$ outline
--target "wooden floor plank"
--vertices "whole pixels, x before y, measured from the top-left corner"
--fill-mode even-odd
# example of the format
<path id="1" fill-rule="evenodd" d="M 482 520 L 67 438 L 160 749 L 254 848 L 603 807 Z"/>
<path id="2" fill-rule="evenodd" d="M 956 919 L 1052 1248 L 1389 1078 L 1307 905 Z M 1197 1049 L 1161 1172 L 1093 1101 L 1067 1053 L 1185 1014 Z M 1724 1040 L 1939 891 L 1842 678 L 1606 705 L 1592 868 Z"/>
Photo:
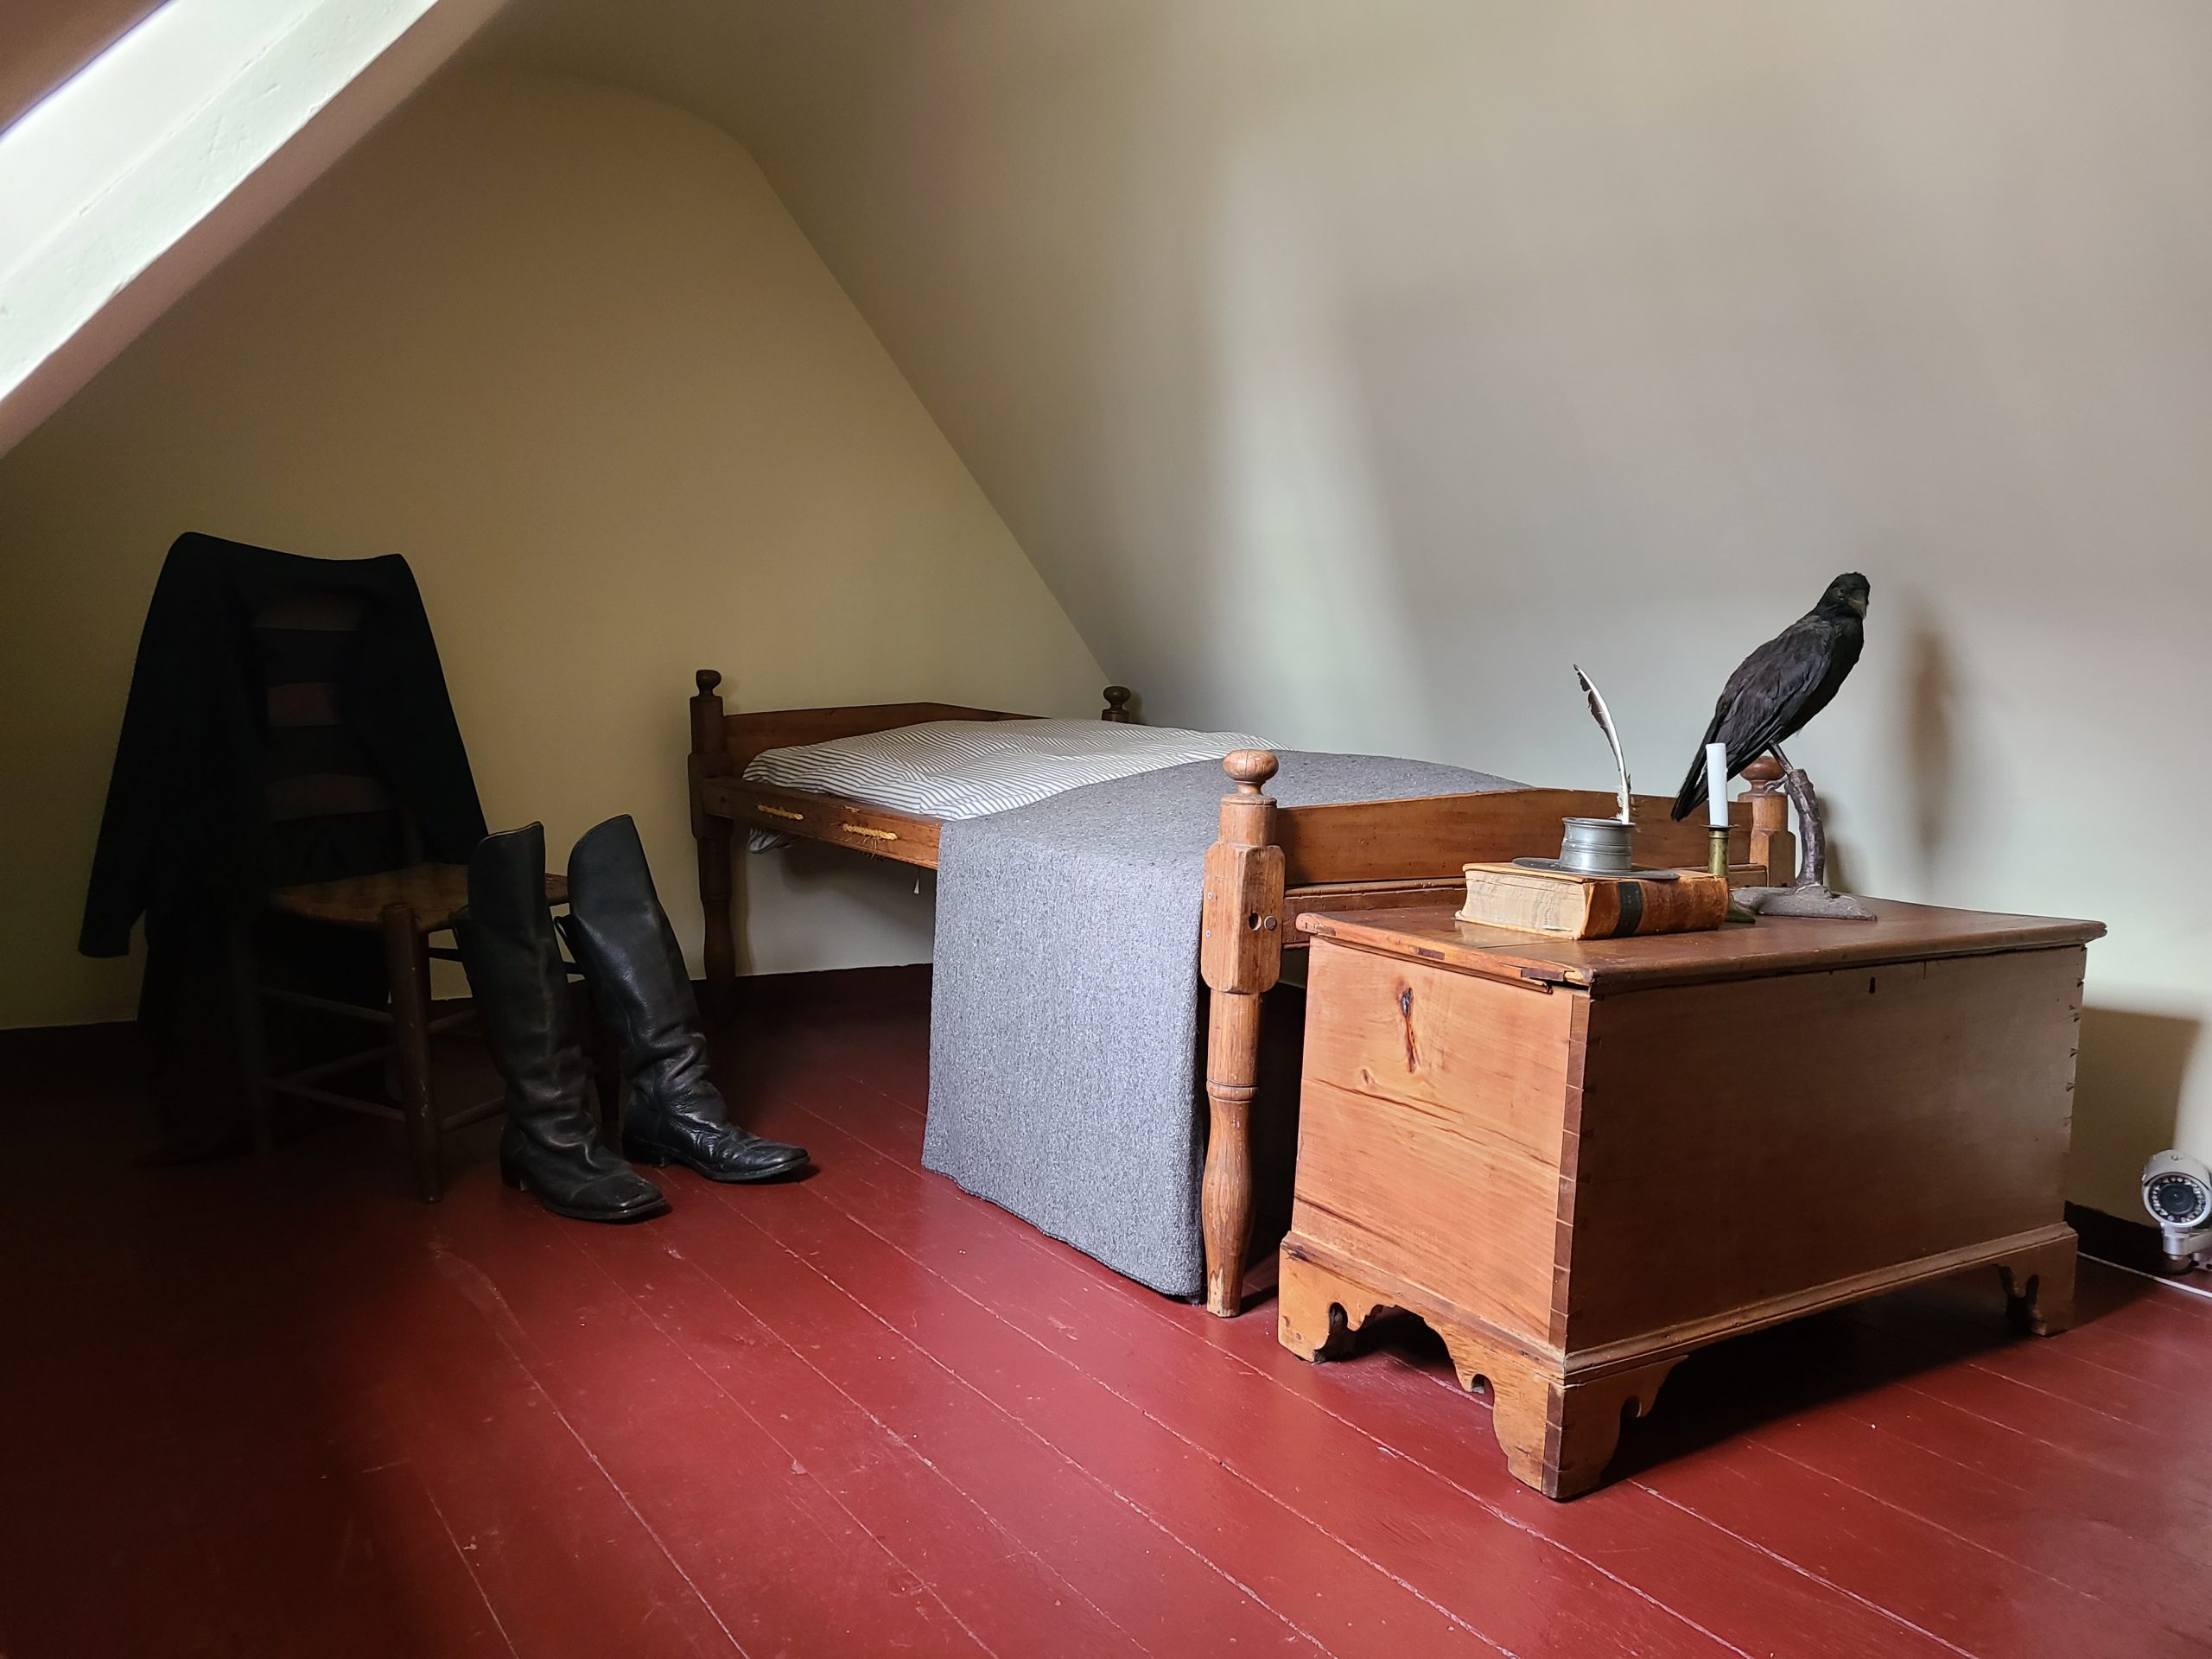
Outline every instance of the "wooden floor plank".
<path id="1" fill-rule="evenodd" d="M 2055 1453 L 2092 1462 L 2122 1487 L 2144 1485 L 2156 1469 L 2158 1485 L 2198 1508 L 2212 1506 L 2212 1459 L 2175 1458 L 2171 1443 L 2156 1432 L 2108 1410 L 2094 1410 L 1981 1368 L 1961 1363 L 1944 1363 L 1920 1369 L 1895 1385 L 1895 1394 L 1999 1427 Z"/>
<path id="2" fill-rule="evenodd" d="M 926 1041 L 917 1044 L 911 1020 L 843 1009 L 810 1027 L 791 1049 L 793 1063 L 775 1075 L 757 1079 L 767 1092 L 786 1079 L 809 1084 L 852 1082 L 887 1096 L 906 1109 L 909 1116 L 918 1122 L 926 1111 L 929 1057 Z M 737 1080 L 742 1088 L 755 1081 L 743 1077 L 741 1066 Z"/>
<path id="3" fill-rule="evenodd" d="M 2204 1340 L 2212 1339 L 2212 1294 L 2192 1290 L 2183 1281 L 2159 1281 L 2085 1257 L 2075 1289 L 2077 1317 L 2082 1324 L 2095 1326 L 2103 1335 L 2141 1341 L 2186 1359 L 2197 1352 Z"/>
<path id="4" fill-rule="evenodd" d="M 0 1407 L 9 1427 L 0 1473 L 0 1651 L 16 1656 L 151 1653 L 209 1654 L 222 1651 L 232 1639 L 236 1617 L 221 1590 L 222 1564 L 212 1541 L 193 1525 L 200 1507 L 188 1440 L 196 1419 L 162 1401 L 147 1381 L 158 1374 L 152 1352 L 141 1357 L 122 1344 L 102 1344 L 102 1363 L 130 1367 L 120 1373 L 79 1370 L 75 1363 L 0 1365 Z M 84 1416 L 73 1392 L 81 1389 L 94 1414 Z M 118 1325 L 133 1324 L 129 1308 L 118 1308 Z M 40 1329 L 11 1316 L 11 1330 Z M 46 1344 L 41 1351 L 60 1357 L 69 1349 Z"/>
<path id="5" fill-rule="evenodd" d="M 2212 1304 L 2085 1263 L 2077 1330 L 2048 1342 L 2009 1336 L 1986 1274 L 1729 1344 L 1685 1364 L 1624 1444 L 1620 1483 L 1569 1505 L 1549 1504 L 1505 1477 L 1482 1402 L 1450 1382 L 1432 1339 L 1406 1329 L 1351 1363 L 1314 1368 L 1281 1352 L 1267 1307 L 1231 1323 L 1154 1296 L 918 1168 L 928 1068 L 925 1014 L 912 1005 L 778 1014 L 730 1045 L 741 1112 L 813 1142 L 822 1170 L 794 1187 L 723 1190 L 673 1173 L 674 1216 L 633 1230 L 575 1227 L 499 1189 L 489 1164 L 496 1124 L 452 1138 L 445 1205 L 415 1204 L 389 1128 L 300 1113 L 276 1154 L 157 1172 L 127 1169 L 111 1134 L 130 1083 L 127 1050 L 74 1039 L 0 1039 L 0 1067 L 31 1109 L 0 1116 L 10 1165 L 54 1173 L 0 1212 L 0 1318 L 29 1362 L 0 1365 L 0 1644 L 9 1659 L 449 1656 L 546 1659 L 728 1652 L 1112 1655 L 1211 1653 L 1743 1654 L 1802 1659 L 2183 1656 L 2206 1652 L 2212 1462 L 2198 1380 L 2212 1354 Z"/>
<path id="6" fill-rule="evenodd" d="M 843 1241 L 857 1255 L 890 1246 L 970 1298 L 969 1318 L 996 1316 L 1085 1382 L 1102 1382 L 1114 1395 L 1354 1551 L 1370 1557 L 1395 1546 L 1398 1575 L 1420 1593 L 1474 1623 L 1465 1592 L 1469 1562 L 1483 1562 L 1484 1577 L 1520 1586 L 1520 1596 L 1487 1599 L 1478 1630 L 1514 1654 L 1586 1649 L 1634 1634 L 1650 1651 L 1715 1652 L 1719 1646 L 1656 1601 L 1613 1581 L 1510 1520 L 1466 1499 L 1443 1483 L 1398 1476 L 1387 1510 L 1360 1501 L 1390 1455 L 1372 1440 L 1326 1414 L 1298 1412 L 1291 1400 L 1250 1399 L 1249 1374 L 1130 1312 L 1128 1301 L 1153 1294 L 1126 1284 L 1111 1288 L 1061 1278 L 1041 1259 L 1031 1272 L 1005 1273 L 1005 1254 L 978 1230 L 962 1236 L 880 1190 L 857 1196 L 849 1180 L 846 1223 L 867 1230 L 871 1244 Z M 958 1214 L 980 1222 L 989 1213 L 964 1204 Z M 830 1244 L 838 1228 L 803 1234 Z"/>
<path id="7" fill-rule="evenodd" d="M 714 1272 L 722 1242 L 719 1230 L 709 1245 L 684 1250 L 686 1274 L 658 1287 L 657 1304 L 674 1310 L 694 1329 L 725 1328 L 736 1335 L 709 1360 L 735 1388 L 763 1351 L 745 1335 L 768 1330 L 750 1306 L 757 1301 L 796 1336 L 798 1361 L 940 1471 L 1008 1535 L 1011 1558 L 1046 1560 L 1072 1588 L 1065 1638 L 1056 1636 L 1048 1651 L 1075 1650 L 1087 1626 L 1079 1608 L 1093 1607 L 1152 1652 L 1173 1656 L 1198 1638 L 1223 1651 L 1311 1653 L 1320 1650 L 1195 1552 L 1180 1547 L 1140 1508 L 1101 1483 L 952 1375 L 884 1340 L 880 1329 L 854 1344 L 800 1335 L 815 1327 L 805 1306 L 787 1324 L 785 1291 L 765 1296 Z M 941 1499 L 915 1514 L 917 1526 L 938 1527 L 945 1510 Z M 835 1301 L 817 1296 L 810 1306 L 817 1318 L 839 1312 Z M 994 1573 L 974 1587 L 985 1597 L 998 1593 L 999 1575 Z"/>
<path id="8" fill-rule="evenodd" d="M 1547 1503 L 1510 1478 L 1489 1430 L 1487 1404 L 1473 1395 L 1446 1399 L 1431 1387 L 1393 1388 L 1381 1365 L 1306 1366 L 1281 1350 L 1266 1310 L 1228 1323 L 1127 1286 L 1065 1271 L 1065 1251 L 1006 1215 L 882 1158 L 820 1118 L 866 1185 L 863 1222 L 930 1242 L 916 1247 L 955 1280 L 1000 1295 L 1001 1307 L 1034 1310 L 1029 1329 L 1081 1363 L 1133 1389 L 1163 1382 L 1168 1402 L 1236 1396 L 1260 1381 L 1312 1406 L 1319 1417 L 1305 1437 L 1273 1436 L 1266 1455 L 1319 1438 L 1350 1457 L 1353 1436 L 1434 1475 L 1451 1489 L 1450 1517 L 1462 1522 L 1477 1509 L 1540 1541 L 1727 1643 L 1756 1642 L 1774 1652 L 1844 1656 L 1878 1648 L 1897 1655 L 1942 1653 L 1941 1646 L 1630 1485 L 1566 1506 Z M 980 1267 L 1014 1249 L 1032 1250 L 1038 1284 L 1056 1288 L 1060 1300 L 1005 1300 L 1002 1271 Z M 1605 1590 L 1584 1579 L 1556 1586 L 1554 1593 L 1572 1605 Z M 886 1134 L 872 1106 L 849 1103 L 837 1117 Z M 1191 1363 L 1186 1370 L 1162 1362 L 1178 1351 Z M 1456 1531 L 1448 1520 L 1436 1536 L 1452 1545 Z M 1251 1455 L 1248 1447 L 1216 1448 L 1232 1459 Z"/>
<path id="9" fill-rule="evenodd" d="M 2157 1437 L 2169 1448 L 2185 1446 L 2196 1453 L 2191 1466 L 2203 1466 L 2203 1454 L 2212 1453 L 2212 1414 L 2203 1411 L 2202 1396 L 2133 1376 L 2110 1347 L 2098 1341 L 2096 1323 L 2079 1325 L 2059 1338 L 2030 1343 L 1987 1344 L 1976 1334 L 1980 1321 L 1960 1316 L 1959 1301 L 1975 1294 L 1968 1284 L 1948 1282 L 1928 1287 L 1922 1296 L 1885 1298 L 1847 1310 L 1847 1315 L 1940 1357 L 2044 1393 L 2079 1411 L 2115 1416 Z"/>
<path id="10" fill-rule="evenodd" d="M 2126 1586 L 2126 1603 L 2149 1605 L 2176 1628 L 2212 1630 L 2212 1506 L 2187 1480 L 2143 1481 L 2140 1469 L 2118 1475 L 2094 1458 L 2023 1434 L 2008 1424 L 1961 1409 L 1917 1387 L 1867 1386 L 1873 1382 L 1933 1381 L 1925 1352 L 1896 1345 L 1867 1369 L 1866 1351 L 1885 1338 L 1854 1320 L 1825 1318 L 1777 1328 L 1739 1345 L 1749 1363 L 1707 1390 L 1719 1419 L 1742 1424 L 1745 1436 L 2091 1594 Z M 1986 1320 L 1995 1325 L 1996 1294 L 1989 1290 Z"/>
<path id="11" fill-rule="evenodd" d="M 747 1651 L 685 1577 L 563 1414 L 552 1395 L 459 1278 L 426 1277 L 404 1305 L 404 1362 L 390 1364 L 379 1396 L 393 1440 L 404 1448 L 470 1561 L 498 1618 L 519 1652 L 724 1656 Z"/>
<path id="12" fill-rule="evenodd" d="M 1999 1542 L 2010 1542 L 2016 1562 L 2033 1573 L 2038 1561 L 2055 1569 L 2053 1588 L 2126 1585 L 2123 1549 L 2079 1551 L 2088 1560 L 2063 1560 L 2069 1535 L 2078 1535 L 2079 1528 L 2036 1529 L 2034 1518 L 2056 1519 L 2050 1508 L 2028 1505 L 2029 1514 L 1992 1503 L 1976 1510 L 1967 1492 L 1942 1481 L 1941 1466 L 1900 1445 L 1901 1464 L 1915 1477 L 1923 1496 L 1918 1510 L 1907 1503 L 1902 1512 L 1942 1529 L 1944 1512 L 1970 1529 L 1960 1541 L 2000 1555 Z M 842 1096 L 836 1122 L 856 1123 L 887 1152 L 912 1154 L 912 1127 L 905 1114 L 869 1097 Z M 2151 1627 L 2141 1631 L 2145 1652 L 2183 1630 L 2201 1627 L 2188 1622 L 2200 1615 L 2204 1599 L 2191 1587 L 2151 1597 Z M 1993 1286 L 1982 1286 L 1980 1306 L 1958 1311 L 1970 1330 L 1986 1330 L 2000 1306 Z M 2112 1610 L 2116 1628 L 2132 1630 L 2145 1621 L 2142 1610 L 2123 1604 Z M 2152 1568 L 2163 1559 L 2178 1567 L 2185 1561 L 2160 1545 L 2139 1558 Z M 1832 1366 L 1825 1371 L 1802 1370 L 1792 1375 L 1822 1376 L 1835 1391 L 1848 1392 L 1849 1378 L 1837 1378 Z M 2012 1638 L 2008 1626 L 1980 1634 L 1999 1653 Z M 1859 1589 L 1846 1586 L 1828 1600 L 1854 1605 L 1861 1597 Z M 2065 1618 L 2077 1618 L 2083 1610 L 2062 1598 Z M 1094 1357 L 1101 1351 L 1094 1337 L 1086 1345 L 1086 1352 Z M 1077 1314 L 1058 1319 L 1057 1328 L 1067 1329 Z M 1970 1491 L 1974 1478 L 1969 1471 L 1961 1471 L 1961 1480 Z M 1572 1510 L 1585 1513 L 1592 1508 L 1587 1499 Z M 1869 1475 L 1863 1461 L 1856 1471 L 1863 1482 Z M 1899 1644 L 1913 1639 L 1900 1632 L 1891 1638 Z M 1802 1563 L 1792 1562 L 1801 1572 L 1789 1576 L 1802 1578 Z M 1763 1374 L 1755 1362 L 1752 1374 Z M 868 1155 L 856 1147 L 855 1155 Z M 1899 1617 L 1911 1617 L 1908 1608 Z M 1832 1360 L 1833 1355 L 1815 1357 Z"/>
<path id="13" fill-rule="evenodd" d="M 1660 1495 L 1849 1592 L 1878 1605 L 1979 1659 L 2056 1659 L 2091 1653 L 2128 1654 L 2144 1659 L 2202 1659 L 2205 1643 L 2026 1571 L 1933 1523 L 1922 1522 L 1781 1454 L 1759 1447 L 1730 1446 L 1695 1452 L 1672 1465 Z"/>
<path id="14" fill-rule="evenodd" d="M 15 1438 L 0 1468 L 0 1650 L 12 1655 L 218 1653 L 497 1655 L 512 1650 L 414 1466 L 391 1448 L 359 1368 L 356 1326 L 389 1287 L 388 1252 L 414 1218 L 336 1198 L 313 1207 L 232 1166 L 194 1184 L 186 1172 L 143 1172 L 72 1184 L 72 1216 L 83 1235 L 66 1253 L 50 1250 L 60 1217 L 39 1217 L 10 1259 L 51 1267 L 18 1278 L 10 1327 L 52 1363 L 0 1368 L 7 1420 L 40 1431 Z M 262 1227 L 274 1218 L 299 1243 L 271 1261 Z M 23 1592 L 73 1583 L 92 1592 L 52 1601 Z"/>
<path id="15" fill-rule="evenodd" d="M 2153 1619 L 2175 1632 L 2212 1633 L 2212 1531 L 2201 1508 L 2183 1515 L 2156 1492 L 2133 1495 L 2149 1525 L 2131 1535 L 2111 1524 L 2114 1494 L 2099 1489 L 2093 1472 L 2056 1462 L 2042 1467 L 2032 1487 L 1980 1470 L 1955 1456 L 1933 1454 L 1911 1440 L 1829 1413 L 1773 1424 L 1756 1435 L 1757 1443 L 2022 1569 L 2105 1603 L 2116 1625 Z"/>
<path id="16" fill-rule="evenodd" d="M 1377 1567 L 1279 1506 L 1095 1382 L 1065 1368 L 933 1275 L 856 1227 L 802 1185 L 770 1222 L 738 1193 L 715 1194 L 748 1225 L 698 1229 L 685 1252 L 730 1288 L 756 1316 L 785 1328 L 813 1327 L 808 1357 L 885 1416 L 907 1390 L 932 1395 L 950 1382 L 998 1406 L 1007 1417 L 1154 1523 L 1166 1542 L 1194 1554 L 1330 1652 L 1344 1655 L 1497 1653 L 1499 1649 Z M 823 1309 L 825 1296 L 865 1311 L 865 1320 Z"/>
<path id="17" fill-rule="evenodd" d="M 857 1650 L 969 1656 L 991 1651 L 883 1540 L 868 1530 L 752 1413 L 735 1404 L 703 1369 L 591 1262 L 592 1241 L 521 1199 L 493 1205 L 457 1206 L 446 1224 L 440 1267 L 514 1351 L 612 1484 L 740 1645 L 747 1652 Z"/>
<path id="18" fill-rule="evenodd" d="M 967 1438 L 970 1455 L 958 1456 L 952 1437 L 932 1427 L 929 1454 L 836 1387 L 784 1335 L 756 1318 L 683 1254 L 679 1226 L 613 1230 L 586 1242 L 594 1265 L 712 1380 L 729 1405 L 766 1426 L 790 1461 L 821 1484 L 934 1592 L 994 1653 L 1054 1650 L 1069 1656 L 1139 1654 L 1147 1649 L 995 1514 L 992 1509 L 1050 1470 L 1008 1471 L 1003 1427 L 978 1423 Z M 1156 1616 L 1156 1601 L 1125 1609 L 1143 1622 Z M 1060 1538 L 1082 1536 L 1085 1522 L 1077 1520 Z"/>

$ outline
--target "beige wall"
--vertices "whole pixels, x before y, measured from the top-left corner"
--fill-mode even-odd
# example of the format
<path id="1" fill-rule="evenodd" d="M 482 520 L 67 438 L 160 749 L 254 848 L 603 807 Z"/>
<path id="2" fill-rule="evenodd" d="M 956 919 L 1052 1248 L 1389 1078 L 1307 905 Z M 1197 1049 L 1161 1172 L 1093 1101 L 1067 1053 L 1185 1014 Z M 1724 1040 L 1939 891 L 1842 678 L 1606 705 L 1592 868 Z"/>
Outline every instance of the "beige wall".
<path id="1" fill-rule="evenodd" d="M 1090 714 L 1103 674 L 1000 520 L 740 147 L 720 131 L 631 94 L 538 77 L 485 73 L 434 86 L 200 286 L 0 464 L 0 881 L 10 946 L 0 957 L 0 1026 L 123 1016 L 136 991 L 131 964 L 83 961 L 73 949 L 86 874 L 143 609 L 168 540 L 188 527 L 322 556 L 405 553 L 423 585 L 490 818 L 500 826 L 542 817 L 557 851 L 602 816 L 634 813 L 680 933 L 695 944 L 699 925 L 683 803 L 684 701 L 696 665 L 722 667 L 736 707 L 935 696 L 1055 714 Z M 753 967 L 786 969 L 926 957 L 930 907 L 910 874 L 841 859 L 753 859 Z"/>
<path id="2" fill-rule="evenodd" d="M 1145 694 L 1152 717 L 1473 763 L 1541 780 L 1601 784 L 1605 760 L 1568 676 L 1577 659 L 1606 688 L 1644 786 L 1674 787 L 1726 671 L 1848 567 L 1872 575 L 1872 645 L 1854 682 L 1793 751 L 1827 791 L 1848 880 L 1876 893 L 2106 918 L 2113 935 L 2093 950 L 2076 1129 L 2078 1192 L 2129 1214 L 2140 1159 L 2174 1139 L 2212 1156 L 2212 864 L 2202 856 L 2212 519 L 2211 10 L 2196 0 L 977 0 L 950 6 L 664 0 L 611 38 L 603 10 L 570 0 L 517 0 L 501 48 L 652 85 L 739 132 L 1102 658 Z"/>

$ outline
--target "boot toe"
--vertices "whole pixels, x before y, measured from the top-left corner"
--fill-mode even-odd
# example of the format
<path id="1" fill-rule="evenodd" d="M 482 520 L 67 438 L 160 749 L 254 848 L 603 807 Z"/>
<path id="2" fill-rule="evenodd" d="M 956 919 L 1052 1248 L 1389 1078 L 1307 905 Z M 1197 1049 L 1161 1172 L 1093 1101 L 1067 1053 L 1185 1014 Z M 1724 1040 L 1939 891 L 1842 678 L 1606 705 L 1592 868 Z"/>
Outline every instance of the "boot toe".
<path id="1" fill-rule="evenodd" d="M 733 1182 L 767 1181 L 793 1173 L 809 1166 L 809 1154 L 802 1147 L 758 1139 L 746 1144 L 728 1148 L 716 1161 L 719 1169 L 713 1178 Z"/>
<path id="2" fill-rule="evenodd" d="M 670 1205 L 658 1187 L 624 1166 L 578 1180 L 575 1172 L 557 1166 L 532 1168 L 524 1160 L 503 1159 L 501 1173 L 506 1184 L 535 1198 L 548 1211 L 568 1219 L 619 1224 L 652 1218 L 666 1212 Z"/>
<path id="3" fill-rule="evenodd" d="M 634 1177 L 628 1181 L 586 1196 L 581 1202 L 596 1212 L 596 1217 L 618 1224 L 647 1219 L 664 1214 L 671 1207 L 659 1188 L 641 1178 Z"/>
<path id="4" fill-rule="evenodd" d="M 731 1127 L 716 1133 L 695 1135 L 677 1135 L 664 1140 L 626 1136 L 624 1152 L 633 1162 L 681 1165 L 711 1180 L 734 1185 L 771 1181 L 794 1174 L 808 1166 L 810 1156 L 804 1148 L 766 1140 Z"/>

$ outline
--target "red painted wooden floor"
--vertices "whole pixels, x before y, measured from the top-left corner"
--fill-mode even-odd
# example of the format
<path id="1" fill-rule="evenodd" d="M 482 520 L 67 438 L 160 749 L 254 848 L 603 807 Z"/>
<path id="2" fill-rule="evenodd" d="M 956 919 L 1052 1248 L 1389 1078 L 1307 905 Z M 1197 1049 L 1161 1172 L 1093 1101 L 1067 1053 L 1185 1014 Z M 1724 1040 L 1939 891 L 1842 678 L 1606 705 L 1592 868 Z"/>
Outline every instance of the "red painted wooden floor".
<path id="1" fill-rule="evenodd" d="M 454 1148 L 451 1196 L 434 1209 L 403 1196 L 395 1148 L 375 1125 L 324 1127 L 268 1160 L 143 1173 L 120 1161 L 119 1054 L 97 1039 L 18 1041 L 9 1055 L 6 1357 L 0 1389 L 0 1649 L 10 1659 L 118 1656 L 1163 1655 L 1871 1656 L 2156 1656 L 2212 1652 L 2212 1301 L 2090 1266 L 2079 1329 L 2050 1342 L 2007 1335 L 1993 1274 L 1732 1344 L 1682 1365 L 1650 1421 L 1629 1427 L 1617 1485 L 1555 1506 L 1507 1478 L 1480 1399 L 1462 1396 L 1421 1332 L 1355 1361 L 1314 1369 L 1276 1348 L 1271 1305 L 1226 1324 L 1133 1287 L 918 1168 L 925 1041 L 918 1008 L 817 1014 L 754 1041 L 742 1098 L 755 1126 L 810 1145 L 822 1170 L 804 1184 L 747 1192 L 672 1177 L 673 1216 L 627 1230 L 562 1224 L 497 1185 L 481 1131 Z"/>

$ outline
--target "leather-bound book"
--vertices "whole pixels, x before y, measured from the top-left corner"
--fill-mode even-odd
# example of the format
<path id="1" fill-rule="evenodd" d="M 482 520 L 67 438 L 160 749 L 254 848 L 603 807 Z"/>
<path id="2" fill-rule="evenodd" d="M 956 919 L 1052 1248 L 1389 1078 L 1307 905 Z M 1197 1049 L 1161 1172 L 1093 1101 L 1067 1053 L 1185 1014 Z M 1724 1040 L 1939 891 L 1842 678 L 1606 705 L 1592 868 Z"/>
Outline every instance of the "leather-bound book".
<path id="1" fill-rule="evenodd" d="M 1466 864 L 1467 900 L 1458 914 L 1461 921 L 1561 938 L 1605 938 L 1709 930 L 1721 926 L 1728 906 L 1728 883 L 1723 878 L 1689 870 L 1618 875 L 1599 875 L 1511 863 Z"/>

